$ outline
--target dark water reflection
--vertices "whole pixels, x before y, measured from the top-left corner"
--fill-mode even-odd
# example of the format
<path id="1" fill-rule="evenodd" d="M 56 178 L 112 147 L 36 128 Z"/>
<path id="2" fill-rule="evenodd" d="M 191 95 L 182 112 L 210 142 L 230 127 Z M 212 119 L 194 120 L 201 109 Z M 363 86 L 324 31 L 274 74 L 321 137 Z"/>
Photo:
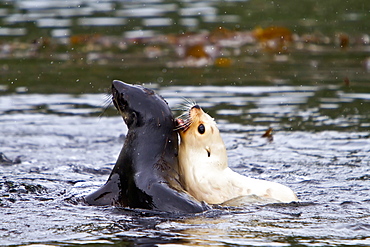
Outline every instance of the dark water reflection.
<path id="1" fill-rule="evenodd" d="M 84 47 L 49 48 L 35 53 L 15 50 L 10 56 L 2 43 L 0 71 L 0 150 L 9 160 L 0 164 L 0 245 L 22 245 L 43 244 L 49 246 L 80 245 L 164 245 L 168 244 L 254 246 L 370 246 L 370 240 L 370 165 L 370 108 L 369 45 L 366 41 L 368 21 L 365 3 L 338 4 L 328 1 L 320 8 L 319 2 L 303 1 L 296 13 L 283 17 L 289 8 L 284 4 L 279 8 L 257 1 L 219 4 L 187 2 L 182 4 L 162 3 L 165 8 L 157 13 L 156 23 L 178 22 L 175 12 L 185 19 L 181 28 L 196 23 L 195 30 L 215 27 L 221 23 L 230 28 L 250 29 L 258 25 L 284 24 L 292 29 L 330 39 L 329 43 L 294 41 L 286 52 L 272 52 L 261 49 L 259 42 L 248 43 L 238 48 L 228 46 L 225 51 L 232 62 L 229 66 L 218 66 L 214 63 L 198 67 L 174 66 L 182 59 L 175 54 L 173 45 L 165 44 L 156 56 L 147 53 L 146 44 L 132 44 L 125 50 L 88 50 Z M 105 182 L 121 148 L 126 127 L 114 109 L 110 108 L 102 114 L 108 98 L 104 93 L 113 79 L 144 84 L 160 93 L 169 103 L 175 114 L 180 114 L 178 109 L 184 98 L 193 99 L 216 119 L 227 148 L 230 166 L 246 176 L 275 181 L 289 186 L 296 192 L 302 203 L 288 205 L 257 203 L 237 207 L 225 204 L 201 215 L 183 216 L 105 207 L 89 207 L 78 204 L 75 199 L 94 190 Z M 134 34 L 159 34 L 158 30 L 151 30 L 153 23 L 145 22 L 154 15 L 152 5 L 140 12 L 138 6 L 130 1 L 131 12 L 117 3 L 117 18 L 104 20 L 132 23 L 125 18 L 130 14 L 135 16 L 134 25 L 145 23 L 140 30 L 132 30 L 130 25 L 113 40 L 117 44 Z M 58 18 L 69 19 L 75 13 L 79 18 L 59 24 L 69 28 L 74 23 L 91 26 L 96 20 L 93 8 L 101 8 L 102 12 L 110 10 L 114 7 L 115 1 L 95 5 L 86 1 L 84 8 L 67 11 L 62 3 Z M 339 48 L 334 33 L 353 30 L 350 45 L 344 49 Z M 270 127 L 274 129 L 272 142 L 260 137 Z M 193 18 L 195 7 L 208 10 L 199 17 Z M 35 22 L 44 25 L 58 23 L 51 19 Z M 0 10 L 3 21 L 11 10 Z M 303 8 L 307 8 L 307 18 L 302 18 Z M 8 19 L 30 15 L 9 15 Z M 85 11 L 86 18 L 80 17 L 79 11 Z M 51 9 L 45 8 L 44 12 L 53 13 Z M 222 7 L 224 11 L 211 12 Z M 32 25 L 24 28 L 32 30 Z"/>

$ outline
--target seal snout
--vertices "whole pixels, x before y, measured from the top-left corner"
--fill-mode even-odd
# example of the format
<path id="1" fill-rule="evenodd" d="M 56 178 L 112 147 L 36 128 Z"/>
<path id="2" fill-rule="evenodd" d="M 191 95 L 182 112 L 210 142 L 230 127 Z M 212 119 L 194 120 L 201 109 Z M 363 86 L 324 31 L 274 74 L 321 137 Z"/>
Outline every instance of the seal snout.
<path id="1" fill-rule="evenodd" d="M 114 80 L 112 83 L 112 90 L 114 89 L 118 91 L 119 92 L 123 92 L 123 91 L 128 89 L 128 88 L 132 87 L 132 86 L 123 82 L 118 80 Z"/>
<path id="2" fill-rule="evenodd" d="M 111 91 L 112 97 L 112 101 L 117 110 L 121 113 L 122 116 L 123 112 L 127 110 L 126 108 L 128 107 L 127 94 L 128 94 L 130 89 L 132 86 L 123 82 L 118 80 L 114 80 L 112 83 Z"/>
<path id="3" fill-rule="evenodd" d="M 194 117 L 198 115 L 202 111 L 201 107 L 197 104 L 190 102 L 192 104 L 186 105 L 187 109 L 185 109 L 185 112 L 180 115 L 175 121 L 177 127 L 176 130 L 180 130 L 183 133 L 185 133 L 190 127 L 194 120 Z"/>
<path id="4" fill-rule="evenodd" d="M 112 84 L 111 88 L 112 100 L 116 107 L 118 106 L 116 105 L 121 97 L 122 97 L 121 94 L 123 90 L 123 87 L 124 83 L 120 81 L 116 80 L 115 79 L 112 83 Z"/>

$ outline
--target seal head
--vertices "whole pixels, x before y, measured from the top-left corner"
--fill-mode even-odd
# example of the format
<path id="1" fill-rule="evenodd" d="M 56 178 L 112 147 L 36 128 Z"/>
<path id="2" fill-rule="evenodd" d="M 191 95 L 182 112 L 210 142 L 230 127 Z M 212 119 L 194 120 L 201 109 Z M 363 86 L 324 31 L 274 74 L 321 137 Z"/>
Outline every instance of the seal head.
<path id="1" fill-rule="evenodd" d="M 114 205 L 135 208 L 151 209 L 170 212 L 194 213 L 206 210 L 208 206 L 198 201 L 185 192 L 179 181 L 178 152 L 178 134 L 174 131 L 175 125 L 172 113 L 166 101 L 152 90 L 136 85 L 131 85 L 115 80 L 112 85 L 112 95 L 113 103 L 120 113 L 128 127 L 128 131 L 125 142 L 117 161 L 106 184 L 97 191 L 85 198 L 86 203 L 93 205 Z"/>

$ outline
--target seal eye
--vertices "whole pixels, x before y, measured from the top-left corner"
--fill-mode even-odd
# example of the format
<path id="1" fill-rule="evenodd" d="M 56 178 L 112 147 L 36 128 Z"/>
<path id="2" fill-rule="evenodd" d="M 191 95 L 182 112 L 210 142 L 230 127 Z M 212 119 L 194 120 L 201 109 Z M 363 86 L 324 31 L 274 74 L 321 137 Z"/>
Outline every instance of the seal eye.
<path id="1" fill-rule="evenodd" d="M 205 126 L 202 124 L 201 123 L 198 127 L 198 131 L 200 134 L 204 134 L 205 132 Z"/>

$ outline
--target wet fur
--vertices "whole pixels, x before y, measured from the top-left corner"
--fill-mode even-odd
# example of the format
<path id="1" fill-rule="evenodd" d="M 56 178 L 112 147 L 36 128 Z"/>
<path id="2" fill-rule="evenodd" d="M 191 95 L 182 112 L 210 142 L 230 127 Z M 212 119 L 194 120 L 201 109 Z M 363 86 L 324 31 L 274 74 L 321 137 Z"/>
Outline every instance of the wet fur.
<path id="1" fill-rule="evenodd" d="M 202 109 L 196 104 L 185 104 L 187 108 L 185 113 L 179 116 L 179 118 L 185 118 L 177 121 L 179 125 L 178 128 L 181 139 L 179 151 L 180 175 L 180 180 L 187 191 L 197 199 L 212 204 L 219 204 L 240 196 L 255 195 L 284 202 L 289 202 L 298 200 L 293 191 L 287 187 L 277 183 L 245 177 L 231 170 L 228 166 L 227 155 L 225 146 L 215 122 L 208 114 L 204 113 Z M 199 132 L 199 125 L 203 125 L 204 129 L 203 133 Z"/>
<path id="2" fill-rule="evenodd" d="M 85 201 L 91 205 L 111 205 L 135 208 L 151 209 L 169 212 L 188 213 L 201 212 L 208 209 L 207 205 L 196 200 L 185 191 L 179 181 L 178 152 L 178 134 L 174 131 L 175 122 L 167 102 L 153 91 L 144 87 L 127 84 L 115 80 L 112 85 L 112 93 L 113 103 L 120 113 L 128 127 L 128 131 L 125 142 L 117 161 L 105 185 L 95 192 L 85 197 Z"/>

